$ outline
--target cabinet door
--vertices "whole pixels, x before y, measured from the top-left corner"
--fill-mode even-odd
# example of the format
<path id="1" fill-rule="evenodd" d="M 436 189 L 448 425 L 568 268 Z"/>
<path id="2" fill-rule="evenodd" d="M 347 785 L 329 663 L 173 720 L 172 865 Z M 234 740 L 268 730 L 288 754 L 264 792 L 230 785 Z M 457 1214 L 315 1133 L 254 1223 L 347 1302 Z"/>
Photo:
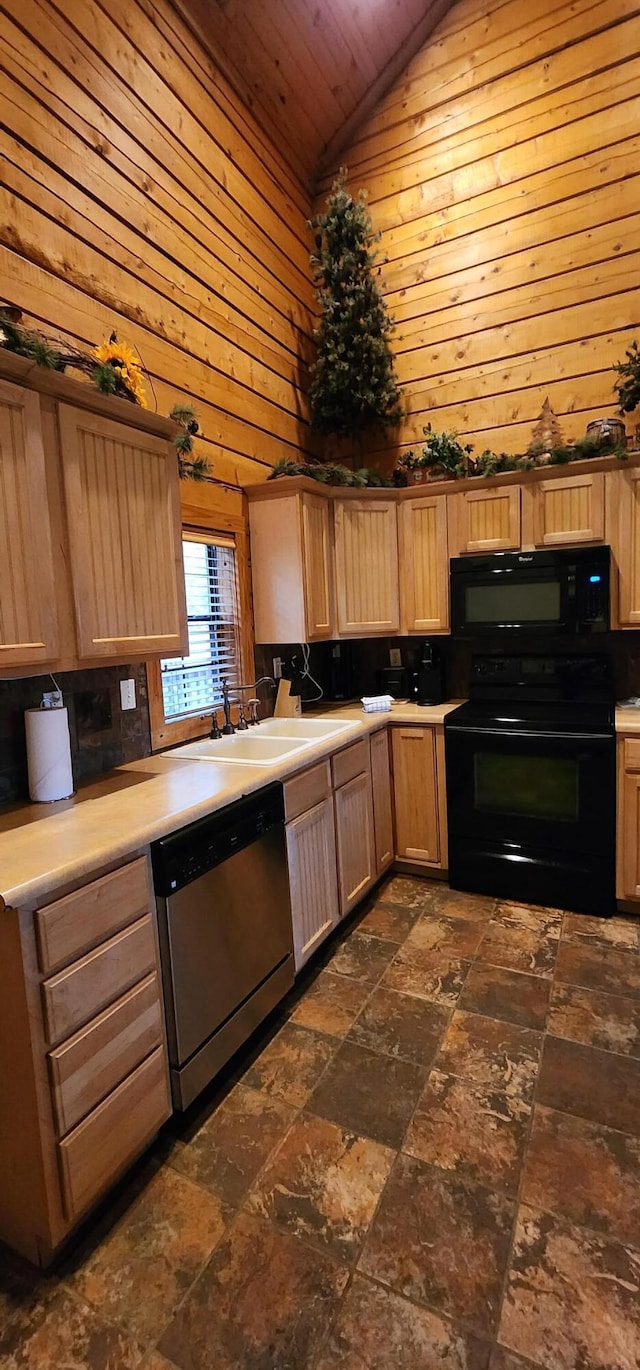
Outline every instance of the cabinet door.
<path id="1" fill-rule="evenodd" d="M 370 740 L 372 788 L 376 874 L 380 875 L 392 861 L 394 853 L 390 763 L 388 730 L 385 728 L 372 735 Z"/>
<path id="2" fill-rule="evenodd" d="M 406 727 L 393 727 L 392 742 L 396 843 L 396 856 L 409 860 L 439 864 L 441 857 L 441 849 L 438 816 L 438 800 L 436 734 L 434 728 Z"/>
<path id="3" fill-rule="evenodd" d="M 400 505 L 400 579 L 403 627 L 407 632 L 426 633 L 446 632 L 448 628 L 448 559 L 446 498 L 435 497 L 406 500 Z"/>
<path id="4" fill-rule="evenodd" d="M 310 642 L 330 638 L 333 634 L 333 616 L 331 526 L 331 514 L 328 500 L 320 496 L 303 494 L 301 498 L 302 512 L 302 540 L 306 630 L 306 640 Z"/>
<path id="5" fill-rule="evenodd" d="M 534 497 L 535 539 L 537 546 L 571 545 L 584 542 L 602 542 L 604 538 L 604 477 L 601 472 L 540 481 L 535 487 Z"/>
<path id="6" fill-rule="evenodd" d="M 177 467 L 168 442 L 122 424 L 66 406 L 59 406 L 62 460 L 69 532 L 79 657 L 104 659 L 179 654 L 187 650 L 186 616 Z"/>
<path id="7" fill-rule="evenodd" d="M 520 505 L 520 487 L 513 486 L 465 492 L 459 497 L 462 502 L 462 552 L 476 552 L 519 549 L 521 542 Z"/>
<path id="8" fill-rule="evenodd" d="M 375 864 L 371 786 L 370 773 L 364 772 L 335 791 L 335 809 L 340 909 L 342 915 L 346 914 L 363 896 L 375 877 Z"/>
<path id="9" fill-rule="evenodd" d="M 4 667 L 30 667 L 55 661 L 58 646 L 50 531 L 39 398 L 34 392 L 0 381 L 0 674 Z"/>
<path id="10" fill-rule="evenodd" d="M 619 787 L 618 846 L 617 895 L 621 900 L 640 900 L 640 775 L 623 773 Z"/>
<path id="11" fill-rule="evenodd" d="M 295 969 L 299 970 L 339 920 L 333 798 L 329 797 L 286 825 L 287 848 L 292 914 Z"/>
<path id="12" fill-rule="evenodd" d="M 628 471 L 617 473 L 616 492 L 618 503 L 618 522 L 615 540 L 615 549 L 619 572 L 619 605 L 618 618 L 621 626 L 637 626 L 640 622 L 640 468 L 634 468 Z"/>
<path id="13" fill-rule="evenodd" d="M 397 504 L 389 500 L 344 500 L 335 501 L 335 544 L 337 619 L 338 632 L 342 635 L 370 635 L 396 633 L 399 629 Z"/>

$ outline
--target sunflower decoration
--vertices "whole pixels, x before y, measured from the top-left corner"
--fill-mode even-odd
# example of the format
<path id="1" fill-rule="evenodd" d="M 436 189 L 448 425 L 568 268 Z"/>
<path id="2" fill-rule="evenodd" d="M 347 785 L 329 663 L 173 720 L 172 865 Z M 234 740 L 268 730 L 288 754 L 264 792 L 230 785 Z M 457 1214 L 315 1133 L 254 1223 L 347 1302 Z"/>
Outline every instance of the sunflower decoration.
<path id="1" fill-rule="evenodd" d="M 148 407 L 143 377 L 141 360 L 127 343 L 119 341 L 114 330 L 109 338 L 94 349 L 95 366 L 93 372 L 93 379 L 98 389 L 105 393 L 128 399 L 144 408 Z"/>

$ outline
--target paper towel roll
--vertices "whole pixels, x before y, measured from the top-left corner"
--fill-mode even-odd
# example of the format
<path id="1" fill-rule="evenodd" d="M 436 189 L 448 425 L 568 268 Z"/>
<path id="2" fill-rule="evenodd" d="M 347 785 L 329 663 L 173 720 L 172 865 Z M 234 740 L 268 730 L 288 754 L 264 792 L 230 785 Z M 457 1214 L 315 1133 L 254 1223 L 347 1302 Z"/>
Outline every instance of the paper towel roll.
<path id="1" fill-rule="evenodd" d="M 72 796 L 73 782 L 68 715 L 67 709 L 63 707 L 51 709 L 30 709 L 25 711 L 25 718 L 29 789 L 31 800 L 38 802 L 51 802 Z"/>

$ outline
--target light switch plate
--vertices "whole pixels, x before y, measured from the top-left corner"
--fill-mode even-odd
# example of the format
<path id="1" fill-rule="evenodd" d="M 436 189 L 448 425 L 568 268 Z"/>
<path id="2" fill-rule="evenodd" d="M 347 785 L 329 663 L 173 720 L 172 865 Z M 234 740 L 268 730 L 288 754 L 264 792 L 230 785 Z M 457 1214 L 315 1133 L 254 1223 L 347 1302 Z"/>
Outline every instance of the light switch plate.
<path id="1" fill-rule="evenodd" d="M 120 681 L 120 687 L 121 707 L 123 711 L 136 708 L 136 693 L 135 680 L 131 678 Z"/>

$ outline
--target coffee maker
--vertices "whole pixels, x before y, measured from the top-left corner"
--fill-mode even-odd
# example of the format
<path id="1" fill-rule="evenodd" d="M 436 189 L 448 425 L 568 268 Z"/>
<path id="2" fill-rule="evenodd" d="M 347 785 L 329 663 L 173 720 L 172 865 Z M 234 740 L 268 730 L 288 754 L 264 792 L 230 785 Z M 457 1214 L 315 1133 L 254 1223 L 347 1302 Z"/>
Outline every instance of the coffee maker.
<path id="1" fill-rule="evenodd" d="M 425 639 L 420 653 L 418 669 L 413 672 L 412 681 L 411 698 L 417 704 L 426 706 L 441 703 L 445 699 L 444 684 L 444 673 L 440 645 L 437 641 Z"/>

